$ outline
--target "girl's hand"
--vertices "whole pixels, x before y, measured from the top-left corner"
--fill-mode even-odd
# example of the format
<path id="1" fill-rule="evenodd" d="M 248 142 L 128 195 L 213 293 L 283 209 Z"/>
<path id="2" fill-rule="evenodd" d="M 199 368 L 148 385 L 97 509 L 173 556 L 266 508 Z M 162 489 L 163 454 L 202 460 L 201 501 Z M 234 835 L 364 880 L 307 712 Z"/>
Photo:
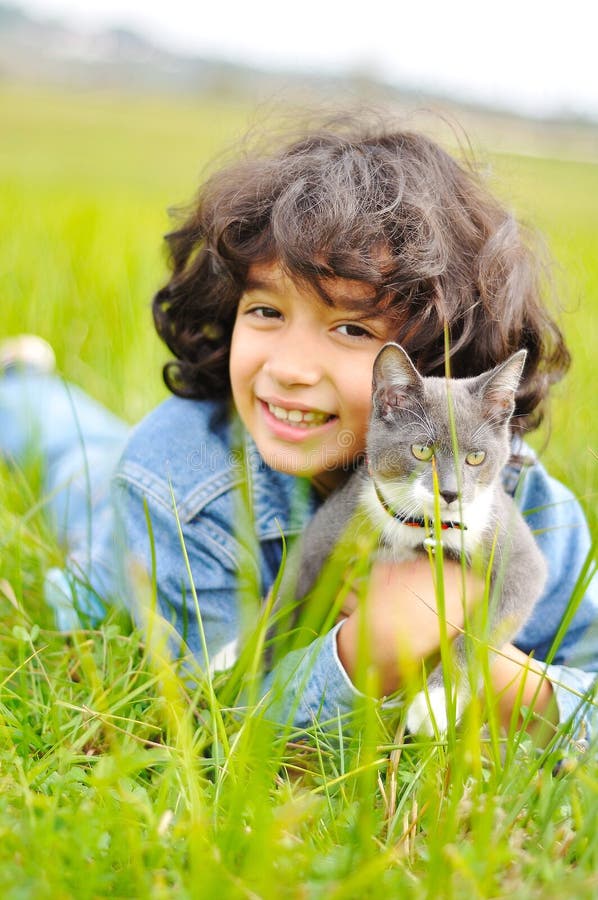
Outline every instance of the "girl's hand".
<path id="1" fill-rule="evenodd" d="M 358 609 L 356 596 L 350 596 L 343 610 L 347 620 L 338 633 L 337 642 L 339 657 L 350 678 L 354 681 L 358 668 L 358 660 L 363 627 L 366 643 L 365 650 L 377 673 L 379 694 L 384 696 L 401 688 L 413 677 L 421 678 L 423 663 L 430 663 L 438 657 L 440 646 L 440 626 L 432 570 L 428 559 L 421 557 L 414 561 L 399 564 L 380 561 L 374 563 L 363 609 Z M 454 638 L 463 626 L 465 616 L 464 603 L 469 610 L 484 593 L 484 583 L 471 572 L 467 571 L 464 586 L 462 566 L 458 562 L 444 561 L 444 590 L 448 639 Z"/>

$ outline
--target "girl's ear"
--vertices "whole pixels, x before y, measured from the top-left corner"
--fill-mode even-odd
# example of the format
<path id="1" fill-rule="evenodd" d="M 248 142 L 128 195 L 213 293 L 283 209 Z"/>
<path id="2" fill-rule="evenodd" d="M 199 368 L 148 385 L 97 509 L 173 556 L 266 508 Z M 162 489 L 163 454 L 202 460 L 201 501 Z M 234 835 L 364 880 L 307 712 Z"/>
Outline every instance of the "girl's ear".
<path id="1" fill-rule="evenodd" d="M 527 350 L 519 350 L 503 363 L 484 375 L 480 376 L 480 382 L 479 389 L 482 397 L 484 413 L 495 422 L 502 423 L 508 420 L 514 411 L 516 394 L 522 375 L 527 355 Z"/>
<path id="2" fill-rule="evenodd" d="M 399 345 L 395 343 L 387 343 L 380 350 L 375 360 L 373 368 L 373 404 L 375 409 L 381 417 L 387 416 L 393 409 L 411 405 L 415 396 L 421 391 L 423 381 L 405 350 Z"/>

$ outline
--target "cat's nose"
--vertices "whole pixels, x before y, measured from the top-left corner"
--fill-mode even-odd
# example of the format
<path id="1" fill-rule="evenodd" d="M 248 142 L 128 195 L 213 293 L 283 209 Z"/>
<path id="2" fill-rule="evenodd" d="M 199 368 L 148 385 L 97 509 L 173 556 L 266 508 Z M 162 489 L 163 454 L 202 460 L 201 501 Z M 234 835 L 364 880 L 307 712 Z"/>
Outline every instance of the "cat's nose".
<path id="1" fill-rule="evenodd" d="M 440 490 L 440 495 L 445 501 L 449 506 L 453 502 L 458 498 L 458 492 L 454 491 L 447 491 L 449 490 L 444 491 Z"/>

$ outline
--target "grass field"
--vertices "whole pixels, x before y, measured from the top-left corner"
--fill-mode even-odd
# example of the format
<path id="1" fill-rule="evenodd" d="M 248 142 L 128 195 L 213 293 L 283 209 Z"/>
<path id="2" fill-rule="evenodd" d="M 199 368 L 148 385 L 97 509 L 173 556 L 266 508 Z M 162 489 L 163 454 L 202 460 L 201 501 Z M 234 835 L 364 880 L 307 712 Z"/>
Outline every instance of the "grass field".
<path id="1" fill-rule="evenodd" d="M 296 744 L 275 734 L 251 710 L 239 721 L 214 701 L 209 684 L 201 684 L 191 701 L 167 664 L 156 667 L 141 636 L 114 613 L 100 630 L 58 635 L 40 596 L 43 571 L 63 555 L 35 504 L 39 473 L 33 460 L 22 478 L 1 469 L 0 494 L 0 853 L 3 898 L 227 897 L 444 897 L 591 898 L 598 892 L 597 768 L 591 755 L 558 778 L 550 774 L 558 749 L 537 752 L 526 737 L 512 735 L 505 749 L 480 744 L 475 727 L 445 744 L 404 744 L 395 737 L 394 724 L 366 708 L 364 728 L 355 735 L 314 733 L 312 744 Z M 166 208 L 189 201 L 204 167 L 214 165 L 251 119 L 242 107 L 0 88 L 0 234 L 1 336 L 26 331 L 39 332 L 54 344 L 62 372 L 133 423 L 166 395 L 159 370 L 166 354 L 152 331 L 148 303 L 165 276 L 161 236 L 170 227 Z M 545 234 L 558 265 L 557 284 L 575 364 L 569 378 L 556 389 L 551 437 L 543 458 L 580 496 L 596 533 L 595 498 L 598 443 L 595 420 L 594 353 L 598 337 L 598 267 L 594 241 L 598 230 L 598 165 L 492 154 L 488 156 L 496 189 Z"/>

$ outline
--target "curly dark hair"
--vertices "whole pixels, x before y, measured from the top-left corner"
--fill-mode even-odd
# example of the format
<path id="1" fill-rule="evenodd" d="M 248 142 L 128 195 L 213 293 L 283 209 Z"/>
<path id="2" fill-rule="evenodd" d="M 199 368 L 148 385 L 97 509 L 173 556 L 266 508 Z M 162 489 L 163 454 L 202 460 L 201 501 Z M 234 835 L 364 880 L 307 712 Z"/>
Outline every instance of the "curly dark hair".
<path id="1" fill-rule="evenodd" d="M 373 301 L 393 317 L 394 339 L 405 347 L 423 374 L 445 374 L 445 329 L 449 333 L 451 374 L 457 378 L 478 374 L 501 362 L 520 347 L 529 351 L 513 424 L 523 432 L 539 425 L 550 384 L 562 377 L 571 360 L 560 330 L 544 303 L 545 265 L 532 236 L 490 193 L 472 164 L 457 161 L 434 141 L 419 133 L 392 127 L 382 119 L 361 116 L 328 122 L 262 153 L 249 153 L 208 178 L 180 226 L 166 236 L 172 272 L 169 282 L 154 296 L 153 309 L 156 329 L 176 358 L 164 366 L 164 379 L 171 392 L 187 398 L 229 398 L 228 358 L 236 311 L 251 263 L 277 261 L 289 276 L 317 292 L 327 304 L 334 302 L 325 287 L 335 278 L 356 279 L 374 289 Z"/>

